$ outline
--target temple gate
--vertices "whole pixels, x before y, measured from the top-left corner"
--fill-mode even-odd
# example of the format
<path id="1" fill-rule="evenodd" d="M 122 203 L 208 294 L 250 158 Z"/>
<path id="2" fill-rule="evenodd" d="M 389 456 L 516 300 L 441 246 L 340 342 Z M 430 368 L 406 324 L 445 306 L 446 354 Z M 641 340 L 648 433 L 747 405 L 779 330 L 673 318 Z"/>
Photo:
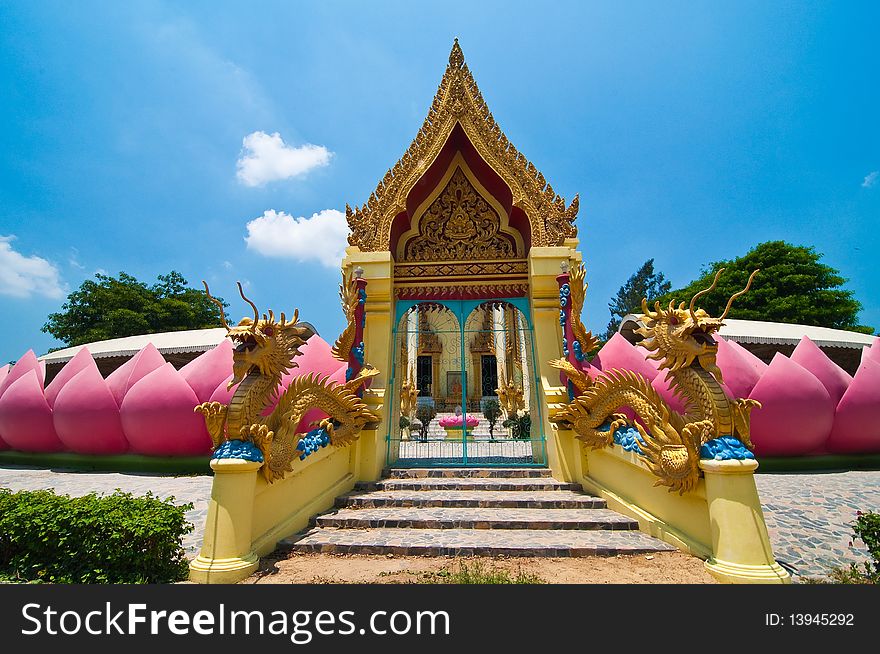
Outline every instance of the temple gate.
<path id="1" fill-rule="evenodd" d="M 545 417 L 539 397 L 541 362 L 535 336 L 535 300 L 544 291 L 535 286 L 535 261 L 552 248 L 557 272 L 560 261 L 575 257 L 577 198 L 568 205 L 504 136 L 485 104 L 456 41 L 447 68 L 424 125 L 405 154 L 386 175 L 364 206 L 346 211 L 351 233 L 343 270 L 360 266 L 369 285 L 365 334 L 366 358 L 383 372 L 372 387 L 376 402 L 381 394 L 387 465 L 547 465 Z"/>

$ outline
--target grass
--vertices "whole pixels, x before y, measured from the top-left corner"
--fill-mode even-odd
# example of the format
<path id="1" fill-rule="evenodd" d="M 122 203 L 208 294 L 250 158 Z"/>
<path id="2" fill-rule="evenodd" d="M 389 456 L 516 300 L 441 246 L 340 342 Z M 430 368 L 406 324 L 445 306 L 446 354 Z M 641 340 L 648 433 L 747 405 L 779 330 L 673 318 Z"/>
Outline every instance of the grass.
<path id="1" fill-rule="evenodd" d="M 494 566 L 486 566 L 482 561 L 476 561 L 470 564 L 463 562 L 452 568 L 444 568 L 436 572 L 425 572 L 420 583 L 431 584 L 541 584 L 545 581 L 536 575 L 523 571 L 521 567 L 517 568 L 516 574 L 512 575 L 510 571 Z"/>
<path id="2" fill-rule="evenodd" d="M 810 584 L 836 584 L 859 585 L 873 585 L 877 583 L 872 577 L 853 563 L 846 567 L 837 567 L 832 569 L 826 578 L 804 578 L 801 583 Z"/>

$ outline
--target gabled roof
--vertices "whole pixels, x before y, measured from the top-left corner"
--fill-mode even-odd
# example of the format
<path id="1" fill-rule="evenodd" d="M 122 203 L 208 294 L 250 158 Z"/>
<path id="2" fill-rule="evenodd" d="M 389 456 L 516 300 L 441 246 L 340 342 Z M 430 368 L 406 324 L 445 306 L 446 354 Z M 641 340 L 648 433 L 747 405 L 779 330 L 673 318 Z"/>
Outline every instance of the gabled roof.
<path id="1" fill-rule="evenodd" d="M 542 174 L 514 147 L 503 133 L 489 110 L 473 77 L 465 62 L 463 53 L 456 38 L 449 57 L 449 62 L 424 123 L 410 146 L 398 162 L 389 170 L 365 204 L 353 210 L 346 204 L 346 215 L 351 232 L 348 242 L 364 251 L 389 250 L 393 218 L 406 209 L 406 197 L 437 157 L 456 125 L 460 125 L 480 156 L 502 179 L 511 190 L 514 205 L 523 210 L 531 226 L 531 242 L 533 246 L 562 245 L 566 238 L 576 236 L 577 232 L 574 222 L 578 211 L 578 196 L 567 206 L 564 198 L 555 193 Z"/>

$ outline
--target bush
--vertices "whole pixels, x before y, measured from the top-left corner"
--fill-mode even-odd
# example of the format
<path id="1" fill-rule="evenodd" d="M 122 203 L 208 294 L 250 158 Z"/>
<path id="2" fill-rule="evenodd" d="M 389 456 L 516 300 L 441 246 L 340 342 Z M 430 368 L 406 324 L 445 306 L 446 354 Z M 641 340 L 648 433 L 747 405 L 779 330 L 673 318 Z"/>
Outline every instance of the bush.
<path id="1" fill-rule="evenodd" d="M 118 491 L 108 496 L 89 495 L 74 498 L 49 491 L 12 491 L 0 488 L 0 575 L 19 580 L 64 583 L 163 583 L 186 579 L 188 565 L 180 538 L 194 529 L 185 519 L 185 513 L 193 504 L 175 506 L 170 499 L 164 502 L 150 493 L 140 497 Z"/>
<path id="2" fill-rule="evenodd" d="M 511 435 L 513 439 L 530 439 L 531 421 L 531 415 L 527 413 L 521 416 L 509 418 L 502 423 L 502 426 L 511 429 Z"/>
<path id="3" fill-rule="evenodd" d="M 864 543 L 873 561 L 864 563 L 864 574 L 873 583 L 880 583 L 880 513 L 870 512 L 857 512 L 857 520 L 852 526 L 854 536 Z"/>
<path id="4" fill-rule="evenodd" d="M 490 440 L 494 440 L 494 429 L 497 421 L 501 415 L 501 411 L 499 401 L 493 398 L 493 399 L 486 400 L 483 406 L 482 411 L 484 417 L 489 423 Z"/>

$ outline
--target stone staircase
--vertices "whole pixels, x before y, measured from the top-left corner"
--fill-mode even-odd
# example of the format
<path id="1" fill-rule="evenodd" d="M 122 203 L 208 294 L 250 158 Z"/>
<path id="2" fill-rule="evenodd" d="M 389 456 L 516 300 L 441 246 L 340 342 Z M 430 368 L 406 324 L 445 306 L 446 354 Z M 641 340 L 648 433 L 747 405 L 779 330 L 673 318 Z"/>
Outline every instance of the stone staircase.
<path id="1" fill-rule="evenodd" d="M 608 509 L 604 500 L 583 493 L 579 485 L 554 480 L 547 469 L 529 468 L 433 468 L 411 469 L 387 469 L 385 478 L 377 482 L 359 482 L 352 493 L 338 498 L 334 509 L 313 519 L 311 529 L 282 541 L 279 547 L 297 552 L 447 556 L 526 556 L 572 557 L 644 553 L 674 550 L 672 546 L 640 532 L 636 521 Z"/>

